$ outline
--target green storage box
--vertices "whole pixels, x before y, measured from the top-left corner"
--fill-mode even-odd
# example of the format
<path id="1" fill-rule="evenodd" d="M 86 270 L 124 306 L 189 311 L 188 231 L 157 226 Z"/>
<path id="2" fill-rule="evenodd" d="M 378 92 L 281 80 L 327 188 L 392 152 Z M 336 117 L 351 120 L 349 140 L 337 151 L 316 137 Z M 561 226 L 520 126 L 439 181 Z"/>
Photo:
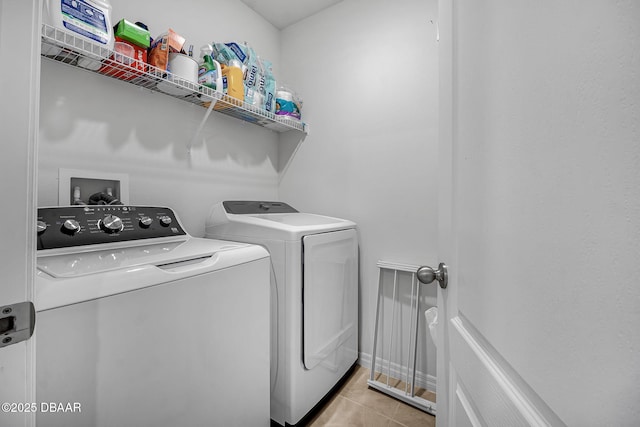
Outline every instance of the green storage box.
<path id="1" fill-rule="evenodd" d="M 149 48 L 150 44 L 150 35 L 149 31 L 122 18 L 117 24 L 114 29 L 114 35 L 122 39 L 144 48 Z"/>

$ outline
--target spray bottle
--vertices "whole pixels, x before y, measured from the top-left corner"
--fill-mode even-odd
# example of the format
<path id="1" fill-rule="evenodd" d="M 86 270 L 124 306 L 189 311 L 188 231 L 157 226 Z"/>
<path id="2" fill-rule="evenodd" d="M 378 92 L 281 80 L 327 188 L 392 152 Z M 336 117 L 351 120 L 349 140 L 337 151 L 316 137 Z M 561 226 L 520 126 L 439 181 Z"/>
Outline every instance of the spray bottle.
<path id="1" fill-rule="evenodd" d="M 199 65 L 198 78 L 198 83 L 221 92 L 223 91 L 223 83 L 221 67 L 217 61 L 213 59 L 212 54 L 213 50 L 211 45 L 205 45 L 201 47 L 201 56 L 202 60 Z"/>

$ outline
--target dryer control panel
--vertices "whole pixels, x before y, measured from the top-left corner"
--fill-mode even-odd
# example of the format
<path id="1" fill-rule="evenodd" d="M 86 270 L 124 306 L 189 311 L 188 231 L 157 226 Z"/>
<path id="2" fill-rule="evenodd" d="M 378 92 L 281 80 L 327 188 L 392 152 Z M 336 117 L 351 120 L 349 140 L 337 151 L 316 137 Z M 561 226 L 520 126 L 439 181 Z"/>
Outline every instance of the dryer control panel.
<path id="1" fill-rule="evenodd" d="M 267 201 L 224 201 L 223 205 L 227 213 L 234 214 L 253 214 L 276 213 L 298 213 L 298 211 L 286 203 Z"/>
<path id="2" fill-rule="evenodd" d="M 143 239 L 187 235 L 179 223 L 174 213 L 170 208 L 162 207 L 110 205 L 96 205 L 94 206 L 74 206 L 38 208 L 37 235 L 37 250 L 62 248 L 105 243 L 122 242 Z"/>

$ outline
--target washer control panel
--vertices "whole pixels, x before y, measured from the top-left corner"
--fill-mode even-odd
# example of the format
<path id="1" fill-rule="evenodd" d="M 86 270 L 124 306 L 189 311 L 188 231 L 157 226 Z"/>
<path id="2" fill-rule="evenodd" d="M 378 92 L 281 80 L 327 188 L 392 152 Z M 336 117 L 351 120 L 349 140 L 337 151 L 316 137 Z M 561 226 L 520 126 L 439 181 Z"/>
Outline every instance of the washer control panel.
<path id="1" fill-rule="evenodd" d="M 96 205 L 94 206 L 74 206 L 38 208 L 37 229 L 37 246 L 39 250 L 71 247 L 104 243 L 121 242 L 143 239 L 187 235 L 177 220 L 173 211 L 169 208 L 163 207 L 108 205 Z"/>

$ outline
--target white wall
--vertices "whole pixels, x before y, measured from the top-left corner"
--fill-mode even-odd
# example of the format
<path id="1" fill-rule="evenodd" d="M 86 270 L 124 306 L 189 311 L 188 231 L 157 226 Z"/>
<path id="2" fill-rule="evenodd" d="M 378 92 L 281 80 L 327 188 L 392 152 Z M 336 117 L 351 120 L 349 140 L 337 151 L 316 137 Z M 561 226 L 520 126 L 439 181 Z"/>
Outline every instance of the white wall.
<path id="1" fill-rule="evenodd" d="M 437 213 L 437 104 L 438 94 L 436 24 L 437 2 L 429 0 L 376 1 L 346 0 L 282 31 L 282 79 L 301 94 L 304 100 L 303 119 L 311 124 L 311 132 L 299 149 L 283 177 L 280 187 L 280 199 L 290 203 L 299 210 L 347 218 L 359 223 L 361 262 L 360 350 L 364 360 L 371 354 L 377 280 L 376 260 L 436 265 Z M 435 375 L 435 353 L 429 339 L 430 351 L 427 355 L 430 374 Z M 425 285 L 429 298 L 422 303 L 435 302 L 436 289 Z"/>
<path id="2" fill-rule="evenodd" d="M 203 236 L 205 219 L 211 204 L 224 199 L 277 199 L 278 172 L 277 167 L 277 133 L 213 112 L 189 156 L 186 149 L 206 110 L 161 94 L 150 92 L 125 83 L 43 60 L 42 68 L 39 155 L 38 206 L 57 205 L 58 168 L 86 169 L 104 172 L 128 173 L 130 177 L 130 202 L 134 204 L 161 204 L 176 208 L 188 231 L 195 236 Z M 276 77 L 280 58 L 280 32 L 238 0 L 215 1 L 189 0 L 178 3 L 169 1 L 139 2 L 112 0 L 114 23 L 123 18 L 147 23 L 153 37 L 171 28 L 186 38 L 188 44 L 194 44 L 197 54 L 201 45 L 215 41 L 248 41 L 262 57 L 273 61 Z"/>

